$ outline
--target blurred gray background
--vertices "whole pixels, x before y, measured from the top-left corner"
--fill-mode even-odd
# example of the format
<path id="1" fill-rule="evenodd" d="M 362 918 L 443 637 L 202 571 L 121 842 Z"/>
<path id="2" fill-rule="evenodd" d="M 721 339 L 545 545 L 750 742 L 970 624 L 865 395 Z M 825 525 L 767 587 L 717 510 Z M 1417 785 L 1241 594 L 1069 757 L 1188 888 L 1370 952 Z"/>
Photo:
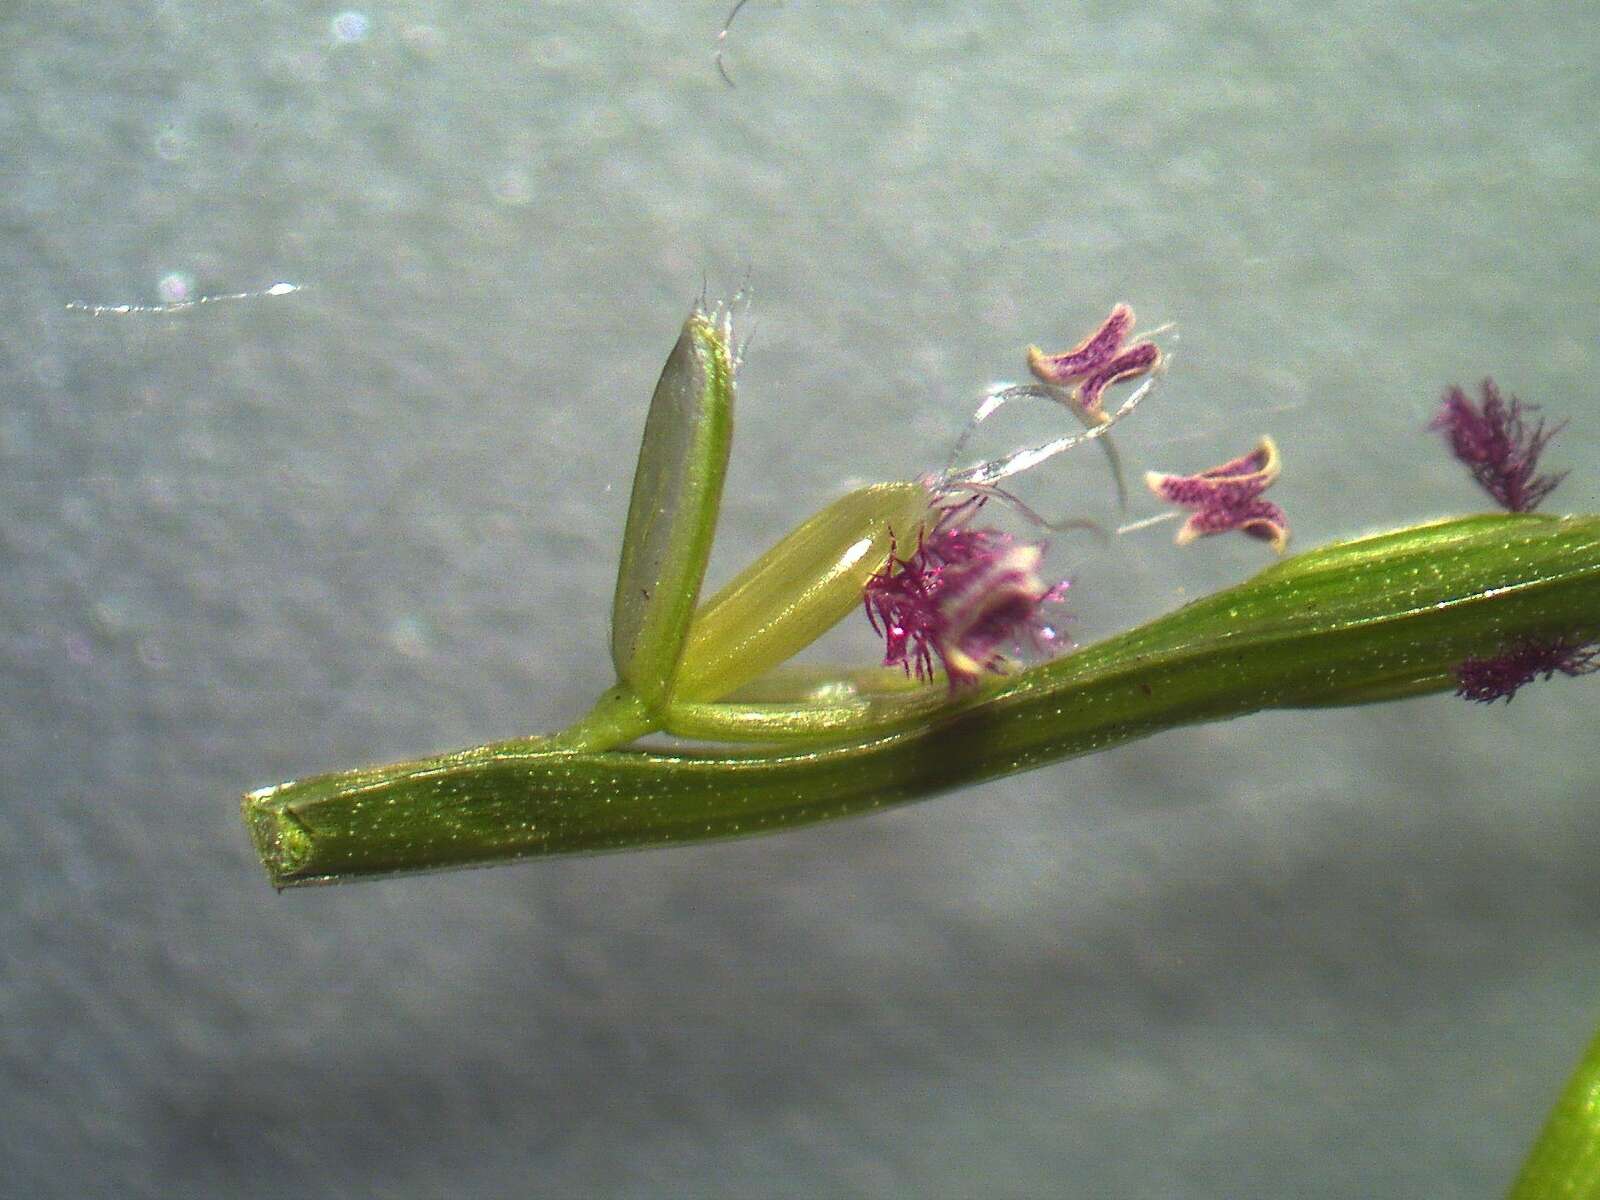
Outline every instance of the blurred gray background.
<path id="1" fill-rule="evenodd" d="M 628 1197 L 1476 1197 L 1501 1193 L 1600 1012 L 1600 815 L 1591 760 L 1596 683 L 1541 685 L 1493 712 L 1444 698 L 1351 711 L 1274 714 L 1180 733 L 875 817 L 760 840 L 273 894 L 236 812 L 247 787 L 559 726 L 609 683 L 605 619 L 637 438 L 652 383 L 694 296 L 752 286 L 751 341 L 713 583 L 847 486 L 940 466 L 984 385 L 1019 374 L 1026 343 L 1063 348 L 1126 299 L 1148 324 L 1177 321 L 1172 371 L 1120 440 L 1130 469 L 1200 470 L 1274 434 L 1297 546 L 1484 505 L 1424 427 L 1443 384 L 1495 378 L 1571 423 L 1550 461 L 1574 469 L 1553 508 L 1600 507 L 1600 416 L 1595 401 L 1600 12 L 1575 3 L 1020 3 L 752 1 L 729 37 L 730 89 L 711 65 L 719 3 L 249 3 L 10 0 L 0 10 L 0 1193 L 7 1196 Z M 1169 524 L 1118 541 L 1057 545 L 1081 639 L 1101 636 L 1258 570 L 1270 556 L 1241 537 L 1174 550 Z M 1106 508 L 1105 467 L 1092 449 L 1041 470 L 1027 496 L 1052 513 Z M 63 307 L 248 291 L 282 280 L 301 292 L 162 315 L 90 316 Z M 864 626 L 833 652 L 870 657 Z"/>

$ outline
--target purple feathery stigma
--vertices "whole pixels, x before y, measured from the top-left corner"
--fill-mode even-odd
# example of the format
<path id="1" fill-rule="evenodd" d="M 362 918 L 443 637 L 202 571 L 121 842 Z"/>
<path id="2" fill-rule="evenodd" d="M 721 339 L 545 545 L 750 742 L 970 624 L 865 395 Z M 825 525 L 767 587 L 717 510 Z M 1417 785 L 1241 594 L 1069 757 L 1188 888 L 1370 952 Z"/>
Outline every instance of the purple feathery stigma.
<path id="1" fill-rule="evenodd" d="M 1042 616 L 1043 605 L 1061 600 L 1068 585 L 1044 583 L 1038 574 L 1043 552 L 1038 545 L 1016 543 L 1011 536 L 995 529 L 971 527 L 971 518 L 983 504 L 982 496 L 942 507 L 932 529 L 921 534 L 915 552 L 903 558 L 893 551 L 886 565 L 866 583 L 863 600 L 870 624 L 885 641 L 884 666 L 898 666 L 924 681 L 934 676 L 935 660 L 944 668 L 952 691 L 976 684 L 984 672 L 1002 672 L 1007 649 L 1029 647 L 1044 654 L 1066 641 Z"/>
<path id="2" fill-rule="evenodd" d="M 1014 545 L 999 554 L 978 559 L 949 574 L 938 601 L 942 620 L 941 636 L 934 646 L 944 664 L 953 689 L 964 684 L 975 684 L 984 671 L 1001 672 L 1005 649 L 1026 644 L 1042 652 L 1052 648 L 1059 635 L 1041 620 L 1040 609 L 1044 603 L 1060 600 L 1065 595 L 1066 583 L 1051 586 L 1042 582 L 1039 573 L 1043 552 L 1039 545 Z"/>
<path id="3" fill-rule="evenodd" d="M 1558 673 L 1574 677 L 1600 671 L 1600 644 L 1572 639 L 1558 639 L 1546 642 L 1526 641 L 1515 644 L 1494 657 L 1465 659 L 1456 669 L 1457 696 L 1477 702 L 1488 703 L 1502 698 L 1509 702 L 1518 690 L 1542 675 L 1547 682 Z"/>
<path id="4" fill-rule="evenodd" d="M 1445 391 L 1439 410 L 1429 427 L 1445 434 L 1453 455 L 1468 467 L 1477 483 L 1501 506 L 1511 512 L 1532 512 L 1559 484 L 1567 474 L 1537 475 L 1538 461 L 1547 443 L 1565 427 L 1565 421 L 1547 429 L 1542 419 L 1529 428 L 1523 414 L 1537 412 L 1537 405 L 1524 406 L 1514 395 L 1506 402 L 1491 378 L 1485 378 L 1481 385 L 1481 403 L 1475 404 L 1460 387 L 1452 385 Z"/>
<path id="5" fill-rule="evenodd" d="M 1539 475 L 1538 462 L 1547 444 L 1566 426 L 1564 421 L 1548 427 L 1543 420 L 1530 420 L 1538 405 L 1524 405 L 1516 396 L 1505 399 L 1491 377 L 1481 382 L 1479 402 L 1473 402 L 1459 385 L 1448 386 L 1429 428 L 1444 433 L 1453 456 L 1466 466 L 1479 486 L 1508 512 L 1531 513 L 1564 479 L 1567 472 Z M 1546 682 L 1559 673 L 1573 677 L 1600 671 L 1600 643 L 1568 637 L 1546 640 L 1529 639 L 1510 645 L 1494 656 L 1468 658 L 1456 667 L 1457 695 L 1476 702 L 1509 701 L 1524 686 L 1542 677 Z"/>
<path id="6" fill-rule="evenodd" d="M 1100 407 L 1103 391 L 1112 384 L 1152 370 L 1160 362 L 1160 350 L 1151 342 L 1139 342 L 1124 349 L 1123 343 L 1134 325 L 1134 312 L 1128 305 L 1118 303 L 1098 329 L 1072 349 L 1058 354 L 1047 354 L 1035 346 L 1028 346 L 1027 359 L 1030 370 L 1039 380 L 1054 387 L 1064 388 L 1079 380 L 1072 395 L 1085 420 L 1094 425 L 1104 424 L 1109 419 Z"/>
<path id="7" fill-rule="evenodd" d="M 1195 510 L 1180 528 L 1175 540 L 1182 546 L 1200 537 L 1236 530 L 1269 543 L 1277 553 L 1282 553 L 1290 537 L 1285 514 L 1279 506 L 1260 497 L 1262 492 L 1275 481 L 1282 467 L 1277 447 L 1270 437 L 1263 436 L 1257 448 L 1231 461 L 1193 475 L 1175 475 L 1151 471 L 1146 473 L 1146 484 L 1160 498 L 1172 504 Z"/>

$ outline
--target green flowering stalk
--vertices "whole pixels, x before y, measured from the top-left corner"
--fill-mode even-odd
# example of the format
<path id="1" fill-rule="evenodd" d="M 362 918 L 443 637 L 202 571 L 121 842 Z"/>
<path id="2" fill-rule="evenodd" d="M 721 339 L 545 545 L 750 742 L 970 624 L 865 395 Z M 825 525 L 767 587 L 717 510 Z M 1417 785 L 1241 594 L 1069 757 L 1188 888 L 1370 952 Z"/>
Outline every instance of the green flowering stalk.
<path id="1" fill-rule="evenodd" d="M 1133 313 L 1120 304 L 1097 332 L 1060 356 L 1029 349 L 1036 384 L 991 394 L 973 423 L 1020 395 L 1062 403 L 1083 430 L 984 464 L 855 490 L 809 518 L 707 601 L 699 600 L 731 441 L 736 361 L 727 315 L 696 310 L 689 318 L 655 389 L 635 478 L 613 610 L 612 654 L 618 681 L 571 729 L 418 761 L 293 781 L 247 794 L 243 814 L 272 883 L 280 887 L 557 854 L 683 843 L 774 830 L 869 811 L 1187 725 L 1273 708 L 1365 703 L 1452 689 L 1475 699 L 1505 697 L 1539 672 L 1581 674 L 1600 629 L 1600 516 L 1553 518 L 1522 511 L 1443 521 L 1330 545 L 1283 561 L 1247 581 L 1138 628 L 1069 653 L 1048 614 L 1067 586 L 1041 577 L 1040 548 L 975 522 L 986 504 L 1010 502 L 1004 479 L 1111 430 L 1149 389 L 1149 378 L 1111 414 L 1100 408 L 1106 390 L 1160 365 L 1152 342 L 1127 343 Z M 1196 475 L 1149 474 L 1155 494 L 1190 511 L 1180 541 L 1237 529 L 1282 550 L 1289 534 L 1282 510 L 1260 496 L 1279 474 L 1278 448 L 1266 438 L 1254 452 Z M 1480 478 L 1529 480 L 1545 432 L 1525 433 L 1514 409 L 1483 412 L 1456 404 L 1440 416 L 1456 452 Z M 835 671 L 792 668 L 787 660 L 860 606 L 886 644 L 882 666 Z M 652 732 L 727 745 L 666 751 L 631 745 Z"/>
<path id="2" fill-rule="evenodd" d="M 1593 1200 L 1600 1195 L 1600 1034 L 1596 1035 L 1585 1051 L 1547 1119 L 1509 1194 L 1509 1200 Z"/>

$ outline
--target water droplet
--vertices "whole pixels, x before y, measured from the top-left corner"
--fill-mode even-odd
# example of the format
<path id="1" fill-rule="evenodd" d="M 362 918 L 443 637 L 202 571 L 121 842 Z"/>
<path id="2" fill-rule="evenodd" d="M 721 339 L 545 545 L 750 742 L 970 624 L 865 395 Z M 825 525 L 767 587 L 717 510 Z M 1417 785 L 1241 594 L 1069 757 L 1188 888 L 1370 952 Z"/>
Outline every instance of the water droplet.
<path id="1" fill-rule="evenodd" d="M 330 30 L 335 41 L 346 44 L 358 43 L 366 40 L 370 31 L 370 20 L 365 13 L 354 10 L 347 10 L 337 14 L 330 22 Z"/>
<path id="2" fill-rule="evenodd" d="M 162 159 L 168 162 L 179 162 L 187 155 L 188 141 L 176 126 L 170 125 L 162 129 L 155 138 L 154 146 L 156 154 Z"/>
<path id="3" fill-rule="evenodd" d="M 167 304 L 183 303 L 192 299 L 195 285 L 193 277 L 182 272 L 172 272 L 162 276 L 157 285 L 157 292 L 162 303 Z"/>
<path id="4" fill-rule="evenodd" d="M 822 684 L 812 689 L 809 699 L 821 703 L 840 703 L 856 699 L 859 695 L 859 690 L 856 685 L 847 680 L 834 680 Z"/>

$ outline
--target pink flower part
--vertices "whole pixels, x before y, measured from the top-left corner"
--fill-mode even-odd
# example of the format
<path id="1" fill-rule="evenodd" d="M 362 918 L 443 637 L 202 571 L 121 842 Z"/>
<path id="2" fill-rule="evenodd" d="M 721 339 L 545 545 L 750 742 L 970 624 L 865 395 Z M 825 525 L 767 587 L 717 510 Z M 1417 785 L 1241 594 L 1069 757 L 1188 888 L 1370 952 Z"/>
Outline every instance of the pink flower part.
<path id="1" fill-rule="evenodd" d="M 1537 411 L 1537 406 L 1525 406 L 1514 396 L 1506 403 L 1492 379 L 1485 378 L 1481 385 L 1482 404 L 1474 404 L 1458 385 L 1448 388 L 1430 428 L 1445 433 L 1453 455 L 1469 468 L 1478 484 L 1505 509 L 1512 512 L 1532 512 L 1565 477 L 1565 472 L 1549 475 L 1537 475 L 1538 460 L 1548 442 L 1565 426 L 1563 422 L 1547 430 L 1542 420 L 1530 428 L 1524 423 L 1524 412 Z"/>
<path id="2" fill-rule="evenodd" d="M 1153 343 L 1145 342 L 1132 346 L 1089 375 L 1077 388 L 1077 399 L 1081 407 L 1097 418 L 1096 424 L 1109 420 L 1101 408 L 1102 394 L 1106 388 L 1118 382 L 1144 374 L 1156 366 L 1160 359 L 1160 351 Z"/>
<path id="3" fill-rule="evenodd" d="M 1134 312 L 1128 305 L 1119 303 L 1099 328 L 1070 350 L 1049 356 L 1035 347 L 1029 346 L 1028 362 L 1035 375 L 1045 382 L 1064 385 L 1072 380 L 1091 373 L 1106 364 L 1115 356 L 1134 324 Z"/>
<path id="4" fill-rule="evenodd" d="M 1034 345 L 1027 349 L 1028 365 L 1033 374 L 1044 383 L 1064 388 L 1078 381 L 1071 395 L 1083 415 L 1093 425 L 1105 424 L 1108 418 L 1101 408 L 1103 391 L 1114 383 L 1148 372 L 1159 364 L 1161 351 L 1151 342 L 1138 342 L 1124 349 L 1122 344 L 1134 325 L 1134 312 L 1128 305 L 1118 303 L 1099 329 L 1070 350 L 1059 354 L 1046 354 Z"/>
<path id="5" fill-rule="evenodd" d="M 1059 635 L 1040 621 L 1040 606 L 1065 594 L 1064 586 L 1043 584 L 1039 574 L 1043 553 L 1042 546 L 1016 545 L 1002 553 L 949 573 L 938 603 L 944 627 L 935 646 L 954 687 L 976 684 L 984 671 L 1001 672 L 1006 648 L 1027 643 L 1042 649 Z"/>
<path id="6" fill-rule="evenodd" d="M 1559 639 L 1547 642 L 1527 641 L 1511 646 L 1500 654 L 1489 658 L 1468 658 L 1456 668 L 1457 696 L 1486 704 L 1504 698 L 1508 704 L 1518 690 L 1541 675 L 1548 681 L 1558 672 L 1573 677 L 1600 671 L 1600 645 L 1569 639 Z"/>
<path id="7" fill-rule="evenodd" d="M 1271 437 L 1263 436 L 1257 448 L 1245 455 L 1195 475 L 1186 476 L 1147 472 L 1145 481 L 1153 492 L 1168 503 L 1195 510 L 1179 530 L 1175 542 L 1184 546 L 1199 537 L 1235 530 L 1267 542 L 1281 555 L 1287 544 L 1289 533 L 1283 509 L 1259 495 L 1279 476 L 1281 465 L 1277 448 Z"/>
<path id="8" fill-rule="evenodd" d="M 892 553 L 888 562 L 864 587 L 864 603 L 869 621 L 885 642 L 884 666 L 899 666 L 922 681 L 934 677 L 936 661 L 944 668 L 952 691 L 976 684 L 985 672 L 1003 671 L 1006 650 L 1027 647 L 1047 653 L 1066 641 L 1042 616 L 1043 605 L 1061 600 L 1067 584 L 1046 585 L 1039 576 L 1042 547 L 1018 543 L 999 530 L 970 527 L 970 519 L 984 501 L 978 497 L 942 509 L 931 531 L 921 535 L 916 551 L 904 559 Z"/>

